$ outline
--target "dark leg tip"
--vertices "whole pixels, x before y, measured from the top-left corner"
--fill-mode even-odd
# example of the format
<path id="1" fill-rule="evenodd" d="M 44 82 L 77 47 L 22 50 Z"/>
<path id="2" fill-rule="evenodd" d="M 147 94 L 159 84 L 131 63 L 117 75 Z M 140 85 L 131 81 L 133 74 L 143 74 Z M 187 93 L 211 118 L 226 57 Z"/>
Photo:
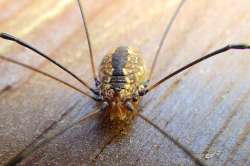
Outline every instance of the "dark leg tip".
<path id="1" fill-rule="evenodd" d="M 0 33 L 0 37 L 4 39 L 10 40 L 14 38 L 10 35 L 6 33 Z"/>
<path id="2" fill-rule="evenodd" d="M 8 34 L 4 33 L 0 33 L 0 37 L 2 38 L 6 38 L 4 37 Z"/>
<path id="3" fill-rule="evenodd" d="M 239 49 L 249 49 L 250 47 L 250 45 L 244 44 L 238 44 L 236 45 L 231 45 L 227 46 L 230 48 Z"/>

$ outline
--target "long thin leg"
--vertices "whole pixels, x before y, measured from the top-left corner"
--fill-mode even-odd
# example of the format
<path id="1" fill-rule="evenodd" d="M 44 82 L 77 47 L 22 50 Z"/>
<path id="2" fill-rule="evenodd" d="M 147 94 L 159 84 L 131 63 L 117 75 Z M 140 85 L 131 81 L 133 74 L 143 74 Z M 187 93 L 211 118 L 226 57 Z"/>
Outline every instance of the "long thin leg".
<path id="1" fill-rule="evenodd" d="M 144 120 L 145 122 L 149 124 L 156 129 L 167 138 L 171 141 L 177 146 L 185 152 L 197 165 L 203 166 L 205 165 L 200 159 L 193 155 L 193 152 L 180 143 L 178 140 L 174 139 L 171 135 L 167 133 L 157 125 L 150 120 L 139 112 L 143 111 L 142 110 L 141 108 L 136 110 L 130 101 L 127 101 L 126 105 L 128 109 L 129 110 L 135 112 L 137 116 L 138 116 Z"/>
<path id="2" fill-rule="evenodd" d="M 94 80 L 97 87 L 99 85 L 99 81 L 97 77 L 96 70 L 95 66 L 93 53 L 92 48 L 92 46 L 89 33 L 86 19 L 84 13 L 84 11 L 81 4 L 80 0 L 77 0 L 78 4 L 81 14 L 82 19 L 84 26 L 85 32 L 87 39 L 89 50 L 90 57 L 92 70 L 94 78 Z"/>
<path id="3" fill-rule="evenodd" d="M 72 76 L 86 87 L 91 91 L 94 93 L 95 93 L 95 90 L 93 89 L 82 80 L 73 73 L 66 68 L 60 64 L 43 53 L 29 44 L 9 34 L 5 33 L 0 33 L 0 37 L 7 40 L 13 41 L 20 45 L 25 47 L 35 52 L 39 55 L 40 55 L 48 60 L 57 66 L 62 69 L 66 72 Z"/>
<path id="4" fill-rule="evenodd" d="M 10 62 L 23 67 L 39 73 L 54 80 L 59 82 L 68 87 L 75 90 L 80 93 L 96 101 L 98 100 L 94 97 L 90 95 L 76 87 L 56 77 L 52 75 L 42 71 L 26 64 L 22 63 L 6 57 L 0 55 L 0 59 Z"/>
<path id="5" fill-rule="evenodd" d="M 216 55 L 227 51 L 233 49 L 250 49 L 250 45 L 242 44 L 238 44 L 234 45 L 228 45 L 222 48 L 212 52 L 186 65 L 170 74 L 163 78 L 159 81 L 152 85 L 147 89 L 143 92 L 141 94 L 142 96 L 146 94 L 150 91 L 151 91 L 158 86 L 167 80 L 176 75 L 196 64 L 197 64 L 207 59 Z"/>
<path id="6" fill-rule="evenodd" d="M 156 129 L 167 138 L 171 141 L 177 146 L 185 152 L 197 165 L 201 166 L 205 166 L 206 164 L 194 155 L 194 153 L 183 145 L 177 140 L 171 136 L 171 135 L 167 133 L 157 125 L 150 120 L 146 117 L 140 113 L 139 112 L 136 114 L 146 122 Z"/>
<path id="7" fill-rule="evenodd" d="M 21 153 L 16 156 L 9 161 L 8 162 L 6 165 L 7 166 L 15 166 L 19 163 L 25 159 L 34 152 L 38 149 L 43 147 L 45 145 L 52 141 L 55 138 L 59 136 L 65 132 L 66 131 L 76 126 L 77 125 L 81 124 L 83 122 L 87 119 L 92 117 L 97 114 L 101 112 L 103 110 L 97 109 L 94 111 L 89 113 L 83 117 L 79 120 L 71 124 L 70 125 L 65 127 L 60 131 L 55 134 L 51 135 L 48 135 L 44 141 L 34 144 L 27 149 L 26 149 Z"/>
<path id="8" fill-rule="evenodd" d="M 18 156 L 23 156 L 23 154 L 24 154 L 32 147 L 36 144 L 38 144 L 45 135 L 46 134 L 51 130 L 55 128 L 54 127 L 66 117 L 73 109 L 79 102 L 79 101 L 77 102 L 62 114 L 59 119 L 55 121 L 47 128 L 40 134 L 29 144 L 21 151 L 12 159 L 13 161 L 16 160 L 16 162 L 18 158 L 21 158 Z M 15 158 L 17 159 L 14 159 Z"/>
<path id="9" fill-rule="evenodd" d="M 154 57 L 154 58 L 151 69 L 149 74 L 148 83 L 151 80 L 153 72 L 155 68 L 157 60 L 163 45 L 165 40 L 166 40 L 167 36 L 168 35 L 171 28 L 181 8 L 184 4 L 184 2 L 187 0 L 181 0 L 181 1 L 176 10 L 174 14 L 171 18 L 165 30 L 160 42 L 158 46 L 158 48 Z"/>

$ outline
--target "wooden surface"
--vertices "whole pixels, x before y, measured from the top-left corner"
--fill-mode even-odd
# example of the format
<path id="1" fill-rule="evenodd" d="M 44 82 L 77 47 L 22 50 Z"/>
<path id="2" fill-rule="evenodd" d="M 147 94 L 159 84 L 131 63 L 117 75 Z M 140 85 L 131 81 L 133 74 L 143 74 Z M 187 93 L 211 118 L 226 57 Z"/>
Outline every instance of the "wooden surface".
<path id="1" fill-rule="evenodd" d="M 194 152 L 196 156 L 204 160 L 207 165 L 250 165 L 250 51 L 230 51 L 196 66 L 163 84 L 145 97 L 142 103 L 144 114 Z M 7 161 L 18 153 L 67 110 L 73 111 L 51 132 L 55 132 L 81 117 L 86 113 L 94 110 L 96 106 L 94 101 L 52 80 L 17 66 L 0 60 L 0 165 L 4 165 Z M 134 121 L 130 130 L 118 135 L 111 129 L 104 127 L 100 118 L 94 118 L 66 132 L 35 152 L 22 162 L 22 165 L 88 165 L 92 164 L 101 165 L 194 165 L 191 159 L 170 141 L 165 138 L 156 130 L 137 117 Z M 86 40 L 84 35 L 79 11 L 75 1 L 70 0 L 33 1 L 29 0 L 0 0 L 0 32 L 8 32 L 15 35 L 32 44 L 73 71 L 93 86 Z M 177 19 L 161 54 L 152 82 L 206 53 L 230 43 L 250 43 L 250 0 L 192 1 L 188 0 Z M 127 0 L 100 0 L 96 1 L 86 0 L 83 3 L 89 27 L 97 65 L 108 50 L 119 45 L 129 45 L 140 48 L 144 55 L 145 62 L 149 68 L 158 43 L 167 22 L 179 1 L 169 0 L 160 0 L 156 1 L 146 0 L 131 1 Z M 0 54 L 34 66 L 42 70 L 53 74 L 86 90 L 69 76 L 32 52 L 8 41 L 0 40 Z"/>

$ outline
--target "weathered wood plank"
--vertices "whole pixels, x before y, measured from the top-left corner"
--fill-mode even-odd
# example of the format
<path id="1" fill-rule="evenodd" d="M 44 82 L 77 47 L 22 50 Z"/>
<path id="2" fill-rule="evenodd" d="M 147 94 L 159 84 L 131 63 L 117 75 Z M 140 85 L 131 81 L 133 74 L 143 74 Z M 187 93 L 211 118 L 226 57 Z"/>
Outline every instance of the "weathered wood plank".
<path id="1" fill-rule="evenodd" d="M 196 66 L 175 78 L 170 80 L 145 97 L 142 103 L 144 114 L 194 152 L 196 156 L 202 158 L 209 165 L 250 165 L 250 143 L 249 129 L 250 119 L 250 51 L 230 51 Z M 65 111 L 71 109 L 72 113 L 51 132 L 55 132 L 89 112 L 95 109 L 95 103 L 89 99 L 55 82 L 40 75 L 0 60 L 0 166 L 19 152 L 47 127 L 60 117 Z M 156 130 L 138 118 L 133 123 L 130 130 L 120 135 L 115 131 L 104 126 L 100 118 L 90 119 L 81 125 L 69 130 L 28 157 L 22 164 L 27 165 L 33 164 L 48 165 L 83 165 L 93 164 L 93 158 L 96 165 L 175 165 L 179 164 L 193 165 L 192 160 L 170 141 L 166 139 Z M 0 4 L 0 32 L 9 32 L 29 42 L 66 66 L 93 86 L 93 82 L 90 67 L 86 39 L 83 34 L 81 18 L 75 1 L 71 0 L 59 1 L 26 1 L 2 0 Z M 189 0 L 184 6 L 172 30 L 161 54 L 152 82 L 208 52 L 230 43 L 250 43 L 250 21 L 249 0 L 243 0 L 239 2 L 232 0 L 210 1 L 195 1 Z M 121 45 L 129 45 L 141 48 L 148 68 L 151 64 L 151 60 L 166 24 L 179 1 L 167 1 L 163 0 L 155 2 L 148 0 L 129 1 L 125 0 L 119 1 L 99 0 L 94 2 L 89 0 L 83 2 L 93 43 L 95 56 L 98 64 L 105 53 L 112 48 Z M 30 64 L 55 75 L 81 88 L 81 86 L 66 74 L 33 53 L 14 44 L 0 39 L 0 54 Z"/>

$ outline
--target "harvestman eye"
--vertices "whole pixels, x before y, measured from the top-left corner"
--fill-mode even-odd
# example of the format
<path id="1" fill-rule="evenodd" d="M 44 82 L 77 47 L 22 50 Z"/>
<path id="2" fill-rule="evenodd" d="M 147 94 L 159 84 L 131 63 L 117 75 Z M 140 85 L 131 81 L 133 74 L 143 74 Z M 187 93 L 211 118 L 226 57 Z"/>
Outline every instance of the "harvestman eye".
<path id="1" fill-rule="evenodd" d="M 80 0 L 77 0 L 78 5 L 80 10 L 88 44 L 91 65 L 95 86 L 93 87 L 89 86 L 85 81 L 81 79 L 68 69 L 51 58 L 47 55 L 31 45 L 12 35 L 5 33 L 0 34 L 1 38 L 15 42 L 21 46 L 25 47 L 45 58 L 52 63 L 63 70 L 88 89 L 91 94 L 87 93 L 72 85 L 54 76 L 30 66 L 6 57 L 0 55 L 0 59 L 16 64 L 39 73 L 61 83 L 101 104 L 100 108 L 86 115 L 76 122 L 66 127 L 57 133 L 49 136 L 46 140 L 39 142 L 40 138 L 58 123 L 67 113 L 64 113 L 59 120 L 54 123 L 47 129 L 43 132 L 31 143 L 6 164 L 9 165 L 16 165 L 29 156 L 29 155 L 69 129 L 90 117 L 102 112 L 106 113 L 110 116 L 110 120 L 125 121 L 132 119 L 136 116 L 138 116 L 157 130 L 181 149 L 198 165 L 206 165 L 202 160 L 195 156 L 193 152 L 183 145 L 146 117 L 140 113 L 141 108 L 138 100 L 169 79 L 191 67 L 209 58 L 232 49 L 250 49 L 250 45 L 244 44 L 234 44 L 225 46 L 214 51 L 191 62 L 177 70 L 169 74 L 153 84 L 149 84 L 152 76 L 163 45 L 176 18 L 181 8 L 184 4 L 185 0 L 181 0 L 178 6 L 166 27 L 155 54 L 151 68 L 149 72 L 149 76 L 144 75 L 146 74 L 143 60 L 140 51 L 134 48 L 126 46 L 121 46 L 117 48 L 105 55 L 101 63 L 100 68 L 99 75 L 97 75 L 90 37 L 83 9 Z"/>

